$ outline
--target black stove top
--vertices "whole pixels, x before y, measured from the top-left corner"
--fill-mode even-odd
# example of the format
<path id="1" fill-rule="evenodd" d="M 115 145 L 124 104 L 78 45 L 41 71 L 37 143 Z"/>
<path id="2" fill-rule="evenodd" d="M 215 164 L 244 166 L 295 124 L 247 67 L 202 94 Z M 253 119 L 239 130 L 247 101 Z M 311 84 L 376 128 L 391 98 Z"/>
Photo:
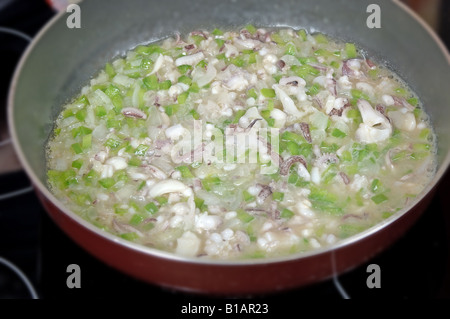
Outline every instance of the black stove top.
<path id="1" fill-rule="evenodd" d="M 99 298 L 104 299 L 121 297 L 176 302 L 182 305 L 189 300 L 198 304 L 214 300 L 208 296 L 196 296 L 174 291 L 145 283 L 130 277 L 111 268 L 84 251 L 62 232 L 48 216 L 34 193 L 29 190 L 30 181 L 23 171 L 0 174 L 0 261 L 9 261 L 25 275 L 40 298 L 49 299 L 88 299 Z M 447 174 L 429 207 L 414 226 L 399 240 L 386 250 L 365 264 L 332 280 L 328 280 L 310 286 L 276 294 L 252 296 L 252 302 L 265 302 L 284 306 L 295 305 L 289 301 L 321 298 L 332 299 L 352 298 L 357 299 L 381 298 L 400 299 L 434 298 L 445 299 L 450 298 L 450 218 L 446 204 L 446 199 L 450 185 L 450 174 Z M 44 1 L 18 1 L 10 0 L 0 2 L 0 26 L 10 27 L 32 36 L 55 14 Z M 0 112 L 4 112 L 7 90 L 13 68 L 26 44 L 23 39 L 10 40 L 0 33 L 0 40 L 5 39 L 1 46 L 1 56 L 8 59 L 9 68 L 1 72 L 1 97 Z M 17 273 L 0 262 L 0 298 L 15 299 L 30 299 L 30 291 Z M 70 274 L 66 268 L 72 264 L 78 265 L 81 270 L 81 288 L 69 289 L 66 282 Z M 381 287 L 369 289 L 366 282 L 369 275 L 367 268 L 371 264 L 379 265 L 381 272 Z M 25 192 L 16 196 L 5 198 L 1 195 L 25 188 Z M 448 39 L 448 25 L 440 29 L 440 34 L 444 40 Z M 443 12 L 450 12 L 448 0 L 443 2 L 448 6 Z M 180 308 L 171 308 L 175 313 L 180 312 Z"/>

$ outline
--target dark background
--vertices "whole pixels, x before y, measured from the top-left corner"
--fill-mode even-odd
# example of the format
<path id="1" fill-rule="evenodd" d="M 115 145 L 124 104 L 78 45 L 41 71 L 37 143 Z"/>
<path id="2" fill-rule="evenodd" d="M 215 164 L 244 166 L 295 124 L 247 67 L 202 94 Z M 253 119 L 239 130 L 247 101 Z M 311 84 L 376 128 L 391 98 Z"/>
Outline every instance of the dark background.
<path id="1" fill-rule="evenodd" d="M 142 298 L 183 303 L 187 300 L 200 304 L 206 300 L 214 301 L 213 296 L 195 296 L 172 291 L 138 281 L 112 269 L 88 254 L 76 245 L 52 223 L 33 192 L 20 196 L 0 201 L 0 256 L 9 260 L 19 267 L 30 279 L 41 298 L 47 299 L 135 298 Z M 450 219 L 446 203 L 450 182 L 447 174 L 431 205 L 408 233 L 387 250 L 369 262 L 381 266 L 381 289 L 368 289 L 366 285 L 368 263 L 338 277 L 348 296 L 357 299 L 382 298 L 401 299 L 432 298 L 445 299 L 450 298 Z M 44 0 L 0 0 L 0 26 L 14 28 L 32 37 L 55 13 Z M 0 141 L 7 139 L 7 129 L 5 117 L 6 99 L 10 81 L 17 62 L 28 43 L 22 39 L 0 32 L 0 55 L 1 59 L 0 86 Z M 276 305 L 293 305 L 290 301 L 321 298 L 334 299 L 342 298 L 333 281 L 329 280 L 311 286 L 277 294 L 252 297 L 258 301 Z M 428 0 L 423 1 L 411 0 L 405 2 L 425 18 L 448 46 L 450 42 L 450 1 Z M 0 163 L 0 194 L 6 193 L 29 186 L 29 180 L 17 164 L 12 153 L 9 158 Z M 0 298 L 13 299 L 27 299 L 30 295 L 23 283 L 6 267 L 0 264 Z M 82 269 L 81 289 L 70 289 L 66 287 L 67 267 L 71 264 L 78 264 Z M 0 153 L 13 152 L 9 148 L 0 146 Z"/>

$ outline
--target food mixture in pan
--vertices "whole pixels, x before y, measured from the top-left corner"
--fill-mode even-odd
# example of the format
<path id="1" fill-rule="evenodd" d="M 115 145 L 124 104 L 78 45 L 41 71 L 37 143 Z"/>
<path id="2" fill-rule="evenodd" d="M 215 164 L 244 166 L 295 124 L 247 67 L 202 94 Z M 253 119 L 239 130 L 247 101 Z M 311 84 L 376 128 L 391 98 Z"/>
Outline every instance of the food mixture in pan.
<path id="1" fill-rule="evenodd" d="M 77 96 L 62 108 L 47 146 L 48 182 L 53 192 L 67 207 L 103 230 L 140 244 L 184 256 L 217 259 L 265 258 L 309 251 L 329 246 L 379 223 L 406 206 L 423 190 L 433 176 L 435 167 L 435 140 L 429 120 L 419 100 L 407 86 L 386 67 L 370 59 L 353 44 L 334 40 L 322 34 L 290 29 L 257 29 L 250 25 L 240 30 L 202 30 L 137 47 L 106 65 Z"/>

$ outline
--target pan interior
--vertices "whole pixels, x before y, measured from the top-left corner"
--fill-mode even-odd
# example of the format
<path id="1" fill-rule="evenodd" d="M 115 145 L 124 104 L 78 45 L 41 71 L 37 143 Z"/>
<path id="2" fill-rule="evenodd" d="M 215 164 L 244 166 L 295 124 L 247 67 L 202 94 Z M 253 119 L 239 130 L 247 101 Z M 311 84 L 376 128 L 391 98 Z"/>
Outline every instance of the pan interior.
<path id="1" fill-rule="evenodd" d="M 188 32 L 195 29 L 234 28 L 248 24 L 265 27 L 288 26 L 297 29 L 304 28 L 311 32 L 319 31 L 341 40 L 355 42 L 378 60 L 386 63 L 406 81 L 422 100 L 426 110 L 430 116 L 438 138 L 438 177 L 433 180 L 434 184 L 448 165 L 449 153 L 450 127 L 447 123 L 450 116 L 449 112 L 450 90 L 443 89 L 443 83 L 450 83 L 450 73 L 448 69 L 448 57 L 425 29 L 392 1 L 379 1 L 381 16 L 381 28 L 369 28 L 366 23 L 369 16 L 367 9 L 372 1 L 336 1 L 316 0 L 275 2 L 254 0 L 242 2 L 233 0 L 169 1 L 156 5 L 152 2 L 141 0 L 126 1 L 111 0 L 107 1 L 86 1 L 81 4 L 81 28 L 69 29 L 66 23 L 69 13 L 61 15 L 42 31 L 28 51 L 15 78 L 11 93 L 10 114 L 12 132 L 20 158 L 33 181 L 40 188 L 45 190 L 46 181 L 45 144 L 52 129 L 52 123 L 60 108 L 68 99 L 76 94 L 107 62 L 124 53 L 138 44 L 151 42 L 174 34 Z"/>

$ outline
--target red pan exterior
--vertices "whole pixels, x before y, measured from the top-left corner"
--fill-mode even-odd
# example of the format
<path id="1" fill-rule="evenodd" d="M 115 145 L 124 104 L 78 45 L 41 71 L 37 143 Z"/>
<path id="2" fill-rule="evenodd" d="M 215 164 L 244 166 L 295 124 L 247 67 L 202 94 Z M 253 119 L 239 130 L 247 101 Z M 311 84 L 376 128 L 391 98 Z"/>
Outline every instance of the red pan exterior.
<path id="1" fill-rule="evenodd" d="M 316 283 L 350 270 L 366 262 L 389 246 L 404 234 L 416 221 L 426 208 L 434 195 L 434 190 L 409 211 L 392 223 L 382 228 L 370 235 L 350 244 L 318 254 L 298 259 L 275 262 L 248 264 L 211 264 L 182 261 L 164 258 L 133 249 L 117 242 L 112 241 L 88 229 L 61 211 L 49 200 L 38 191 L 39 198 L 55 223 L 76 242 L 95 257 L 114 268 L 131 276 L 149 283 L 177 290 L 203 294 L 223 296 L 243 296 L 275 293 Z"/>

